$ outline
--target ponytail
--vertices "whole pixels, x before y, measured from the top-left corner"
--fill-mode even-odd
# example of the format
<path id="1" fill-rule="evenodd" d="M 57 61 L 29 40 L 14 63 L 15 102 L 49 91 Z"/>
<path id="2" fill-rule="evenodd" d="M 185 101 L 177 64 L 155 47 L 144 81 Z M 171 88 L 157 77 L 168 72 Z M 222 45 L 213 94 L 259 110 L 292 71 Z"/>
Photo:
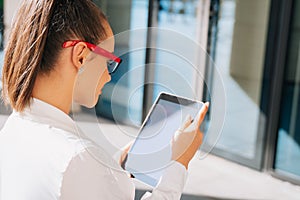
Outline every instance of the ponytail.
<path id="1" fill-rule="evenodd" d="M 21 111 L 30 104 L 31 97 L 36 78 L 39 73 L 47 74 L 51 71 L 57 59 L 60 52 L 62 43 L 69 39 L 76 38 L 84 40 L 91 43 L 97 43 L 106 38 L 106 34 L 103 21 L 107 21 L 102 12 L 89 0 L 24 0 L 15 17 L 9 41 L 5 53 L 3 70 L 2 75 L 2 93 L 4 101 L 9 104 L 17 111 Z"/>

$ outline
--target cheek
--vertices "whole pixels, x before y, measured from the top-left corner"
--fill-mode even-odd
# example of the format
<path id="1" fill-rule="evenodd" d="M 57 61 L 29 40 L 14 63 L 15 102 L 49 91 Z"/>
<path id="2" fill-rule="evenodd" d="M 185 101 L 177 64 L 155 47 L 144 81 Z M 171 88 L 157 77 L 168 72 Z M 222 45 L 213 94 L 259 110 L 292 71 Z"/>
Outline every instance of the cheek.
<path id="1" fill-rule="evenodd" d="M 101 59 L 98 60 L 94 67 L 97 69 L 97 72 L 95 72 L 97 75 L 97 82 L 94 82 L 95 86 L 97 90 L 98 93 L 100 88 L 101 90 L 101 88 L 98 87 L 103 87 L 103 86 L 106 82 L 110 81 L 110 75 L 108 74 L 106 60 L 102 58 L 100 57 L 97 58 L 101 58 Z"/>

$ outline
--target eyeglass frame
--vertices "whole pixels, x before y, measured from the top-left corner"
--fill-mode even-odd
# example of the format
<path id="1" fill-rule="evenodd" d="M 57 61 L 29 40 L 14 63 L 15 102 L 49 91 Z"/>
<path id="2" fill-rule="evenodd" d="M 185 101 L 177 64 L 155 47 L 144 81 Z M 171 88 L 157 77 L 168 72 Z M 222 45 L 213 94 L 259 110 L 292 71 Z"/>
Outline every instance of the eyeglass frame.
<path id="1" fill-rule="evenodd" d="M 103 56 L 109 59 L 112 61 L 117 63 L 115 67 L 110 71 L 109 72 L 110 75 L 115 72 L 118 67 L 122 61 L 123 60 L 112 53 L 98 46 L 91 43 L 86 42 L 82 40 L 67 40 L 69 41 L 65 41 L 62 45 L 62 48 L 66 48 L 73 47 L 80 42 L 82 42 L 87 45 L 87 46 L 90 50 L 98 55 Z M 109 71 L 109 68 L 108 69 Z"/>

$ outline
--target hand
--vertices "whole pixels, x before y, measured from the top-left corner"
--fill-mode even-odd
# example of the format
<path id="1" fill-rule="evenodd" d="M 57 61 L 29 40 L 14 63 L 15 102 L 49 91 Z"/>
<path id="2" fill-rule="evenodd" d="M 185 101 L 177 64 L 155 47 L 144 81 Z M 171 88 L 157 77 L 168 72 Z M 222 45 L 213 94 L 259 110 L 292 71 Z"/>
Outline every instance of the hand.
<path id="1" fill-rule="evenodd" d="M 188 116 L 182 126 L 175 134 L 172 141 L 172 160 L 175 160 L 182 164 L 187 168 L 190 161 L 191 160 L 202 143 L 203 139 L 203 134 L 200 130 L 201 123 L 202 123 L 208 110 L 209 104 L 210 103 L 205 103 L 202 107 L 194 121 L 192 120 L 191 116 Z"/>
<path id="2" fill-rule="evenodd" d="M 133 141 L 130 142 L 122 148 L 122 152 L 123 151 L 120 158 L 119 162 L 122 168 L 125 170 L 125 165 L 128 157 L 128 153 L 132 145 L 133 145 Z M 131 173 L 130 176 L 131 178 L 135 178 Z"/>
<path id="3" fill-rule="evenodd" d="M 120 158 L 119 162 L 122 168 L 125 169 L 125 165 L 127 160 L 127 156 L 130 149 L 133 143 L 133 142 L 134 141 L 130 142 L 122 148 L 122 152 L 123 151 L 120 157 Z"/>

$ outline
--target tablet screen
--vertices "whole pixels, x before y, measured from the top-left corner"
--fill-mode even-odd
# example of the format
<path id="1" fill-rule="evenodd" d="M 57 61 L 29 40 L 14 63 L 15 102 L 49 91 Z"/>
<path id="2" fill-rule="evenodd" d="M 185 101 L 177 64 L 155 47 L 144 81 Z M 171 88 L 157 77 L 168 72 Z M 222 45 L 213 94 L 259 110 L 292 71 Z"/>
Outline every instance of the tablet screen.
<path id="1" fill-rule="evenodd" d="M 144 122 L 137 138 L 129 151 L 127 160 L 124 168 L 136 177 L 135 178 L 145 183 L 154 187 L 156 186 L 165 169 L 171 162 L 171 147 L 170 142 L 175 133 L 180 127 L 184 120 L 189 114 L 194 119 L 198 113 L 203 104 L 199 102 L 194 101 L 164 93 L 161 93 L 154 104 Z"/>

